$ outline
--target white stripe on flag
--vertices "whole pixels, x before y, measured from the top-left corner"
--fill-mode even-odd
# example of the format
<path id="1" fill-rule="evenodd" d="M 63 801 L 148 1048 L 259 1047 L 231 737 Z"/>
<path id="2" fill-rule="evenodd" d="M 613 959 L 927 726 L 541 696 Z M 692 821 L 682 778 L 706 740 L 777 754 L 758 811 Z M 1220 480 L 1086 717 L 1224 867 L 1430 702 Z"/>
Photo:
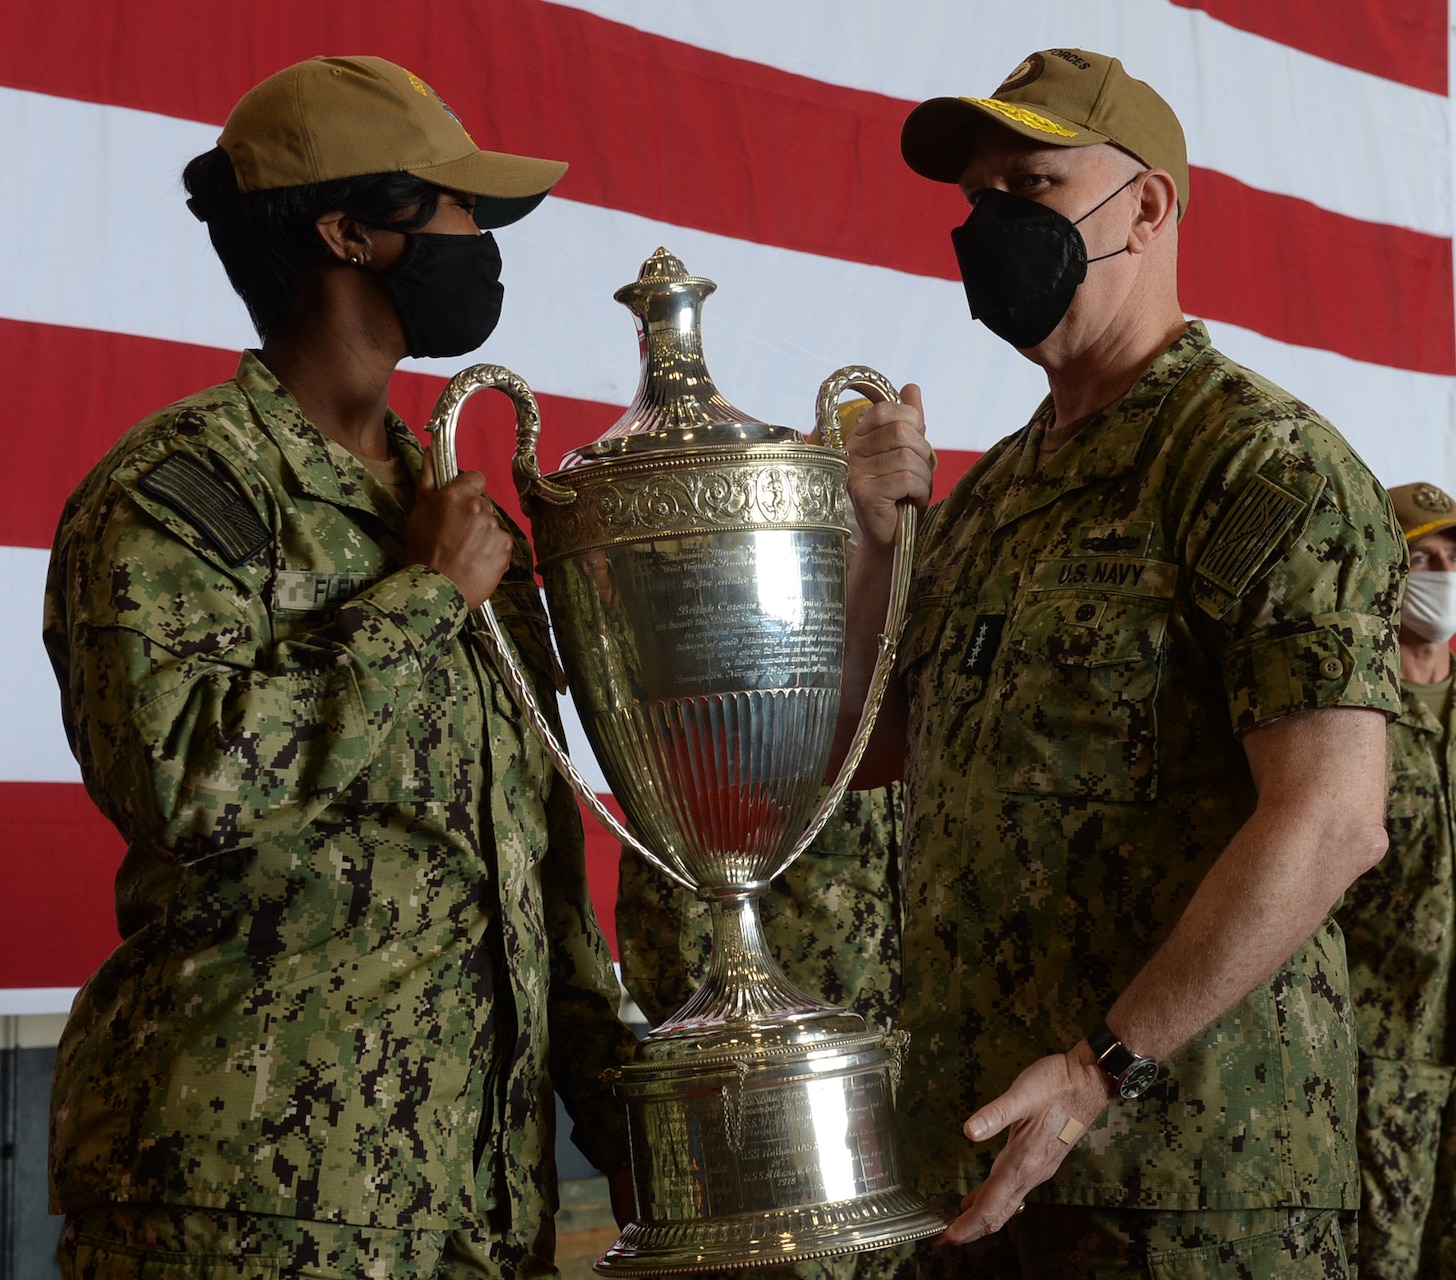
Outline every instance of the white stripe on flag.
<path id="1" fill-rule="evenodd" d="M 638 360 L 630 315 L 611 297 L 659 244 L 678 254 L 690 270 L 720 283 L 704 308 L 704 353 L 719 388 L 729 400 L 756 416 L 808 430 L 818 383 L 840 364 L 869 363 L 897 384 L 917 380 L 925 389 L 930 438 L 940 448 L 983 449 L 1024 421 L 1045 390 L 1040 373 L 970 320 L 959 284 L 766 246 L 556 198 L 501 235 L 508 297 L 502 327 L 476 357 L 511 366 L 539 392 L 625 406 L 636 387 Z M 0 258 L 0 314 L 12 319 L 105 330 L 234 350 L 254 340 L 243 312 L 212 255 L 204 230 L 186 213 L 175 179 L 179 164 L 212 141 L 212 128 L 144 113 L 0 89 L 0 134 L 16 142 L 11 168 L 16 189 L 49 192 L 48 217 L 35 219 L 21 201 L 0 206 L 0 234 L 12 250 Z M 1249 336 L 1231 354 L 1257 350 L 1246 362 L 1329 415 L 1382 475 L 1440 463 L 1431 481 L 1456 488 L 1445 438 L 1452 411 L 1452 382 Z M 472 361 L 411 361 L 411 366 L 447 376 Z"/>
<path id="2" fill-rule="evenodd" d="M 44 583 L 48 553 L 40 549 L 0 547 L 0 603 L 5 621 L 0 631 L 0 779 L 5 782 L 80 782 L 80 772 L 67 744 L 62 726 L 57 685 L 41 641 Z"/>
<path id="3" fill-rule="evenodd" d="M 1222 322 L 1208 323 L 1213 342 L 1229 356 L 1277 383 L 1329 418 L 1385 487 L 1419 480 L 1434 483 L 1450 491 L 1456 483 L 1456 435 L 1449 425 L 1456 421 L 1456 378 L 1400 371 L 1273 341 L 1255 332 Z"/>
<path id="4" fill-rule="evenodd" d="M 38 1017 L 45 1015 L 68 1015 L 78 989 L 73 987 L 30 988 L 0 988 L 0 1016 Z M 50 1047 L 58 1041 L 58 1035 L 54 1038 L 43 1037 L 43 1042 L 17 1047 Z"/>
<path id="5" fill-rule="evenodd" d="M 1175 108 L 1186 133 L 1190 161 L 1258 188 L 1299 197 L 1348 216 L 1450 236 L 1455 228 L 1447 185 L 1431 179 L 1433 155 L 1439 172 L 1450 164 L 1450 129 L 1445 98 L 1315 57 L 1162 0 L 1118 0 L 1117 4 L 1062 0 L 999 7 L 956 0 L 794 0 L 738 0 L 730 6 L 710 0 L 552 0 L 650 33 L 826 82 L 913 102 L 940 95 L 989 94 L 1028 52 L 1049 47 L 1085 48 L 1117 56 L 1132 74 L 1149 82 Z"/>

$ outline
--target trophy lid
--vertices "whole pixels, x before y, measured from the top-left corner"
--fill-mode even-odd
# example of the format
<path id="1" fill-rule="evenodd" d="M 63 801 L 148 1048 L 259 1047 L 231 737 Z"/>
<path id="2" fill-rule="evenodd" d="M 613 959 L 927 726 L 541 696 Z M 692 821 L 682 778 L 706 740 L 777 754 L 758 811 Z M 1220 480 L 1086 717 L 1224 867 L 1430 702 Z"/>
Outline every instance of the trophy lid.
<path id="1" fill-rule="evenodd" d="M 736 408 L 719 393 L 703 361 L 701 338 L 702 303 L 717 287 L 713 281 L 688 274 L 681 260 L 660 246 L 643 265 L 636 281 L 617 290 L 613 297 L 632 311 L 638 331 L 642 365 L 638 391 L 625 413 L 600 439 L 565 456 L 561 470 L 613 458 L 687 447 L 768 443 L 803 443 L 803 435 L 792 428 L 767 424 Z"/>

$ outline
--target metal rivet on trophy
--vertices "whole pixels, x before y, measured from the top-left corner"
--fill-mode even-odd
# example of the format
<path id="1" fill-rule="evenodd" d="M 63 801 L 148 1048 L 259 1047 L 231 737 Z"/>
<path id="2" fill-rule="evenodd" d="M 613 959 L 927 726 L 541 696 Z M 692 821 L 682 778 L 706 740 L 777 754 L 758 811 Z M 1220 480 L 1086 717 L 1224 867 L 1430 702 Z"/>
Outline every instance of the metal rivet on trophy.
<path id="1" fill-rule="evenodd" d="M 463 400 L 487 385 L 507 392 L 517 407 L 516 481 L 530 522 L 551 618 L 579 717 L 628 824 L 624 828 L 599 801 L 557 741 L 488 602 L 477 614 L 478 630 L 533 725 L 583 800 L 618 837 L 708 904 L 714 933 L 709 977 L 683 1008 L 640 1043 L 636 1060 L 613 1075 L 629 1115 L 637 1217 L 596 1265 L 604 1275 L 661 1276 L 808 1259 L 900 1244 L 939 1233 L 945 1223 L 902 1183 L 892 1120 L 903 1038 L 868 1029 L 862 1018 L 797 991 L 771 958 L 759 923 L 757 900 L 812 839 L 843 797 L 888 681 L 906 597 L 915 511 L 903 509 L 891 605 L 870 695 L 848 760 L 829 789 L 822 784 L 839 709 L 845 626 L 848 467 L 834 409 L 843 390 L 896 399 L 895 389 L 871 369 L 842 369 L 821 387 L 817 415 L 823 446 L 736 409 L 717 391 L 703 361 L 700 324 L 703 301 L 716 287 L 660 248 L 616 295 L 635 315 L 642 354 L 641 384 L 627 413 L 601 439 L 570 454 L 556 473 L 542 477 L 535 456 L 540 413 L 521 379 L 496 365 L 469 368 L 446 386 L 431 423 L 442 483 L 455 473 L 454 432 Z"/>

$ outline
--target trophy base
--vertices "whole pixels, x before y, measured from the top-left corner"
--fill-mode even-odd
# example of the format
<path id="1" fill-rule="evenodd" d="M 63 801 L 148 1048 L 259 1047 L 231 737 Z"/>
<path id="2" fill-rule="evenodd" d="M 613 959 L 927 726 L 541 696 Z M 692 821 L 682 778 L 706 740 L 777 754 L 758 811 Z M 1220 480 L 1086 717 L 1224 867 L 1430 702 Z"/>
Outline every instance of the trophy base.
<path id="1" fill-rule="evenodd" d="M 939 1234 L 947 1225 L 914 1194 L 899 1188 L 847 1201 L 788 1210 L 677 1224 L 630 1224 L 593 1268 L 600 1274 L 625 1277 L 654 1277 L 792 1263 L 898 1246 Z"/>
<path id="2" fill-rule="evenodd" d="M 692 1040 L 644 1041 L 640 1062 L 620 1069 L 614 1089 L 628 1107 L 638 1217 L 595 1265 L 601 1275 L 664 1276 L 760 1266 L 891 1247 L 939 1234 L 945 1221 L 902 1183 L 893 1133 L 893 1097 L 903 1036 L 845 1031 L 863 1020 L 839 1010 L 835 1016 L 744 1026 L 733 1037 L 723 1027 L 694 1046 Z"/>

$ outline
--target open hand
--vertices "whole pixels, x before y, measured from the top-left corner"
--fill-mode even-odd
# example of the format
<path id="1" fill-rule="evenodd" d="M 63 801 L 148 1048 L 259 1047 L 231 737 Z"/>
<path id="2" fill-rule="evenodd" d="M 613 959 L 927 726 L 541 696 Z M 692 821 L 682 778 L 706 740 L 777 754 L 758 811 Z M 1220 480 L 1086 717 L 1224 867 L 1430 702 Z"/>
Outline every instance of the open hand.
<path id="1" fill-rule="evenodd" d="M 1031 1190 L 1050 1179 L 1075 1143 L 1109 1103 L 1111 1095 L 1109 1080 L 1097 1065 L 1085 1040 L 1069 1053 L 1052 1055 L 1034 1062 L 1019 1075 L 1011 1088 L 972 1115 L 963 1126 L 966 1138 L 981 1143 L 1009 1129 L 1008 1141 L 994 1162 L 987 1180 L 963 1199 L 960 1213 L 936 1243 L 965 1244 L 1001 1229 L 1014 1216 Z"/>

